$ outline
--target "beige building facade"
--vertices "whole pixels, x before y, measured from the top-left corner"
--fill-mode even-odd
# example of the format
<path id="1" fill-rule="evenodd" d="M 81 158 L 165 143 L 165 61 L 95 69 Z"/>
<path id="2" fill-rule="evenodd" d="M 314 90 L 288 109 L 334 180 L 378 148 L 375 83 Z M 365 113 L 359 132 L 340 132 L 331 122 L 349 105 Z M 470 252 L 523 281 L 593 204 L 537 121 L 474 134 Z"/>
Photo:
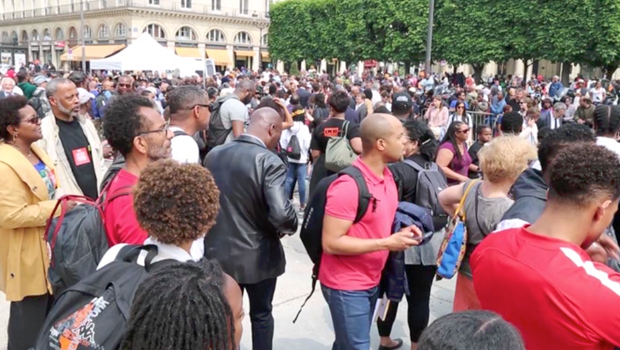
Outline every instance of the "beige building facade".
<path id="1" fill-rule="evenodd" d="M 83 36 L 85 47 L 85 56 L 87 60 L 106 57 L 128 45 L 142 33 L 146 31 L 164 46 L 184 57 L 212 58 L 220 68 L 244 66 L 256 70 L 269 64 L 268 43 L 269 7 L 277 0 L 100 0 L 81 3 L 76 0 L 0 0 L 0 47 L 3 63 L 20 65 L 27 54 L 28 60 L 54 64 L 57 68 L 82 61 L 81 41 Z M 81 31 L 81 9 L 84 5 L 84 27 Z M 144 57 L 146 61 L 157 57 Z"/>

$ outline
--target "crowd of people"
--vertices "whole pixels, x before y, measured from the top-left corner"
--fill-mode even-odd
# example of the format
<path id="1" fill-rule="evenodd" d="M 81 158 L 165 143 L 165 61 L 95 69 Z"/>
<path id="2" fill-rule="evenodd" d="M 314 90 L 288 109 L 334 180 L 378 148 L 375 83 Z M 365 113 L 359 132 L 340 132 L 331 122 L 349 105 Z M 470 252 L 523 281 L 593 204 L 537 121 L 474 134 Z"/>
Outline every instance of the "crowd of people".
<path id="1" fill-rule="evenodd" d="M 101 215 L 109 248 L 97 266 L 99 271 L 115 261 L 127 245 L 157 246 L 155 262 L 177 262 L 153 271 L 139 286 L 131 303 L 131 315 L 120 348 L 125 349 L 238 349 L 242 332 L 242 294 L 249 296 L 252 344 L 255 350 L 273 349 L 274 332 L 273 300 L 278 278 L 285 273 L 286 261 L 281 239 L 295 234 L 316 198 L 325 195 L 320 244 L 323 250 L 317 276 L 333 322 L 335 350 L 368 350 L 375 323 L 380 336 L 380 350 L 400 349 L 405 341 L 390 337 L 402 297 L 391 300 L 383 317 L 373 318 L 376 303 L 386 295 L 386 265 L 399 258 L 403 268 L 399 283 L 408 304 L 407 319 L 411 349 L 613 349 L 620 346 L 620 268 L 616 231 L 620 226 L 617 212 L 620 195 L 620 106 L 606 103 L 615 90 L 602 88 L 599 81 L 589 90 L 580 78 L 567 88 L 554 76 L 548 85 L 538 76 L 527 82 L 517 77 L 476 85 L 473 77 L 383 74 L 345 72 L 334 77 L 313 70 L 294 77 L 271 69 L 255 73 L 232 70 L 207 79 L 179 79 L 153 73 L 73 72 L 63 77 L 21 69 L 3 78 L 0 99 L 0 246 L 0 288 L 10 303 L 8 350 L 26 350 L 32 348 L 56 299 L 47 272 L 51 261 L 45 229 L 60 198 L 67 195 L 107 199 Z M 468 236 L 457 276 L 453 312 L 429 324 L 431 290 L 449 220 L 462 215 Z M 430 219 L 417 218 L 410 224 L 392 227 L 403 202 L 417 205 Z M 363 193 L 357 179 L 340 171 L 355 167 L 370 196 L 368 210 L 358 213 Z M 325 181 L 332 181 L 324 195 L 318 190 Z M 74 210 L 78 203 L 69 199 L 65 209 Z"/>

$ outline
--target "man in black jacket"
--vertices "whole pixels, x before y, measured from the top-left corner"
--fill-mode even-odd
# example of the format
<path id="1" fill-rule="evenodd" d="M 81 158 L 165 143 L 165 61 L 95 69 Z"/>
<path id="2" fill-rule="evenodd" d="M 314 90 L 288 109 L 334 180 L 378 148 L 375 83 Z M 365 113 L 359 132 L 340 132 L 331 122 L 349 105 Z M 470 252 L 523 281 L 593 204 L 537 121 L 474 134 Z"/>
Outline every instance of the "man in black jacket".
<path id="1" fill-rule="evenodd" d="M 247 132 L 231 142 L 213 149 L 206 157 L 205 165 L 211 172 L 220 191 L 220 211 L 215 224 L 205 238 L 205 257 L 219 261 L 224 271 L 235 279 L 242 289 L 248 293 L 250 304 L 250 315 L 252 326 L 253 349 L 267 350 L 272 349 L 274 322 L 272 314 L 272 303 L 277 277 L 283 274 L 285 269 L 285 255 L 279 238 L 296 232 L 298 223 L 297 215 L 285 192 L 284 184 L 287 170 L 280 158 L 272 151 L 276 146 L 282 132 L 282 121 L 278 113 L 272 108 L 259 108 L 252 114 Z"/>

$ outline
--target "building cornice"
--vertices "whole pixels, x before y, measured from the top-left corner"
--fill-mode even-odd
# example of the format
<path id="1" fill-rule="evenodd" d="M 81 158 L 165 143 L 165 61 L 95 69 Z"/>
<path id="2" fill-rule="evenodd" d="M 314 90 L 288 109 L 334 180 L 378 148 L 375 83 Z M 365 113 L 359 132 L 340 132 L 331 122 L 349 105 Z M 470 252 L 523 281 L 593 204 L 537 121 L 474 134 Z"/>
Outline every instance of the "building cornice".
<path id="1" fill-rule="evenodd" d="M 162 18 L 169 18 L 184 19 L 188 21 L 196 20 L 230 24 L 251 27 L 268 27 L 270 21 L 262 19 L 256 19 L 251 16 L 246 17 L 236 16 L 230 16 L 214 14 L 206 14 L 188 11 L 177 11 L 160 9 L 156 7 L 149 8 L 139 7 L 127 7 L 123 8 L 115 8 L 89 11 L 85 11 L 84 15 L 86 19 L 91 19 L 117 17 L 129 16 L 133 15 L 141 17 Z M 46 16 L 42 16 L 14 19 L 6 19 L 2 21 L 1 27 L 18 25 L 39 24 L 45 22 L 54 22 L 79 20 L 80 16 L 79 10 L 68 14 L 54 14 Z"/>

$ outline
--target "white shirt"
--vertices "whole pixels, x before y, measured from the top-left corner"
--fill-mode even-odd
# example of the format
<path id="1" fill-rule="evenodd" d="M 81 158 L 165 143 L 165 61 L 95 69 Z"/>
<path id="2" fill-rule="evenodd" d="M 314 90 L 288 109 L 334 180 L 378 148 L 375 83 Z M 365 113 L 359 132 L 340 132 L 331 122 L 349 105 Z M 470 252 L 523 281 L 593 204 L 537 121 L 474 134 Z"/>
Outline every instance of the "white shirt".
<path id="1" fill-rule="evenodd" d="M 181 135 L 177 136 L 174 136 L 171 141 L 172 157 L 175 160 L 181 163 L 200 163 L 200 157 L 199 148 L 196 142 L 192 136 L 186 135 Z M 172 125 L 169 129 L 173 132 L 178 131 L 184 131 L 180 128 Z"/>
<path id="2" fill-rule="evenodd" d="M 597 145 L 602 146 L 612 151 L 617 154 L 620 159 L 620 143 L 619 143 L 615 140 L 611 138 L 605 137 L 597 137 Z"/>
<path id="3" fill-rule="evenodd" d="M 303 164 L 307 163 L 308 159 L 308 154 L 310 146 L 312 136 L 310 132 L 308 127 L 302 122 L 294 122 L 294 126 L 289 129 L 282 131 L 281 137 L 279 142 L 282 149 L 286 149 L 287 146 L 292 136 L 296 134 L 299 144 L 300 148 L 301 156 L 299 160 L 288 158 L 289 162 L 299 164 Z"/>
<path id="4" fill-rule="evenodd" d="M 591 89 L 590 93 L 592 101 L 595 102 L 601 102 L 603 101 L 603 97 L 605 94 L 605 89 L 601 87 L 602 88 L 595 88 Z"/>
<path id="5" fill-rule="evenodd" d="M 152 263 L 164 260 L 175 260 L 180 262 L 199 261 L 204 255 L 204 237 L 194 241 L 190 249 L 190 253 L 177 246 L 158 242 L 155 238 L 149 237 L 144 241 L 144 245 L 152 244 L 158 247 L 158 254 L 153 258 Z M 104 255 L 97 268 L 98 270 L 114 261 L 122 248 L 128 244 L 117 244 L 109 249 Z M 138 258 L 138 264 L 144 266 L 144 262 L 147 254 L 147 252 L 143 251 Z"/>

